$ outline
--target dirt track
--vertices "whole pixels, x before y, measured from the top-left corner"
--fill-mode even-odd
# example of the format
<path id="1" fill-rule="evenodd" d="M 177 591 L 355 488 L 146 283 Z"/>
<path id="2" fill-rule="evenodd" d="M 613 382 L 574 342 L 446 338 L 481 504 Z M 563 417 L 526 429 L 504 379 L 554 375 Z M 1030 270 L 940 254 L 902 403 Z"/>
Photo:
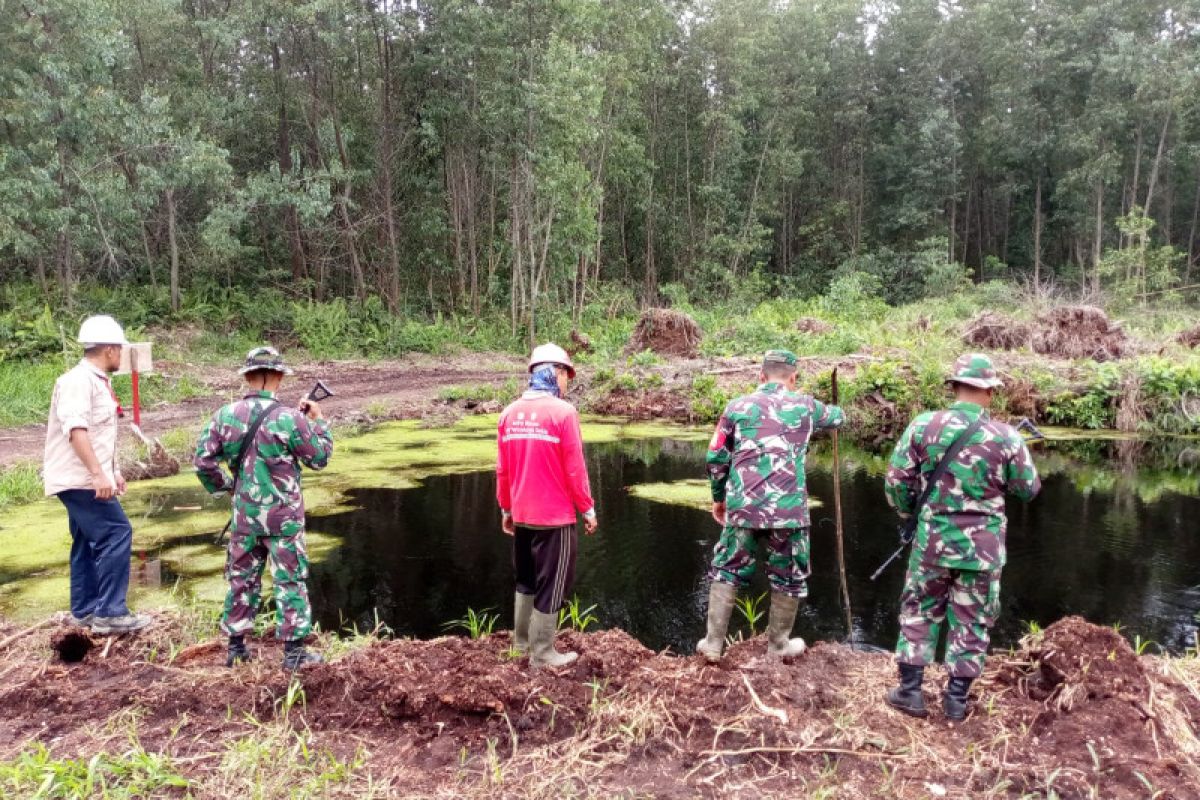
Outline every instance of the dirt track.
<path id="1" fill-rule="evenodd" d="M 478 354 L 439 359 L 428 356 L 417 356 L 400 360 L 375 362 L 355 361 L 308 362 L 295 365 L 296 374 L 288 379 L 280 394 L 283 401 L 296 400 L 320 378 L 338 394 L 321 405 L 325 414 L 335 421 L 353 419 L 378 406 L 386 410 L 384 418 L 399 419 L 419 416 L 444 388 L 456 386 L 500 385 L 523 370 L 523 362 L 518 358 L 502 354 Z M 242 385 L 235 370 L 163 361 L 156 363 L 157 371 L 170 375 L 188 373 L 199 380 L 211 391 L 204 396 L 173 404 L 164 404 L 143 409 L 142 426 L 148 435 L 159 435 L 175 428 L 196 426 L 198 434 L 201 420 L 240 391 Z M 46 427 L 42 423 L 0 430 L 0 467 L 19 461 L 41 461 Z M 132 434 L 123 429 L 122 439 L 132 439 Z"/>
<path id="2" fill-rule="evenodd" d="M 0 759 L 9 758 L 33 740 L 47 744 L 57 756 L 83 756 L 130 747 L 121 719 L 136 719 L 139 745 L 177 758 L 197 797 L 222 796 L 221 758 L 241 739 L 266 737 L 276 724 L 312 735 L 311 747 L 336 752 L 342 759 L 365 753 L 363 768 L 389 797 L 821 797 L 958 798 L 1034 796 L 1129 798 L 1200 798 L 1200 694 L 1195 660 L 1138 658 L 1117 632 L 1073 617 L 1060 621 L 1012 655 L 994 654 L 973 693 L 978 701 L 966 723 L 950 725 L 936 702 L 944 678 L 931 669 L 926 685 L 929 720 L 912 720 L 885 707 L 879 699 L 895 676 L 890 657 L 820 642 L 791 663 L 765 660 L 761 637 L 734 645 L 721 665 L 649 651 L 622 631 L 562 634 L 563 643 L 582 652 L 574 666 L 532 673 L 523 660 L 504 657 L 509 635 L 375 642 L 335 662 L 302 672 L 303 704 L 286 711 L 287 678 L 278 668 L 279 646 L 267 638 L 251 642 L 259 661 L 231 672 L 220 666 L 224 650 L 220 641 L 185 648 L 168 664 L 171 642 L 185 642 L 175 619 L 167 616 L 141 638 L 93 638 L 62 626 L 26 633 L 21 646 L 0 653 Z M 0 622 L 0 640 L 15 632 Z"/>

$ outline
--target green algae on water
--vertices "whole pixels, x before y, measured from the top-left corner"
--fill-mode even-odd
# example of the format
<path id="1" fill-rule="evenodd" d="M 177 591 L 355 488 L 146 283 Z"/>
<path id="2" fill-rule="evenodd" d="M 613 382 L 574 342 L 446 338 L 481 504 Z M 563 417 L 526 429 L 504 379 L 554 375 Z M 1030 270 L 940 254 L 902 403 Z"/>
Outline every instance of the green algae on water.
<path id="1" fill-rule="evenodd" d="M 418 487 L 427 477 L 495 469 L 497 415 L 466 417 L 447 427 L 425 428 L 420 421 L 387 422 L 365 433 L 335 440 L 333 460 L 324 472 L 304 472 L 304 497 L 310 521 L 307 543 L 310 561 L 320 561 L 340 546 L 340 539 L 323 533 L 312 517 L 353 509 L 346 493 L 357 488 L 406 489 Z M 172 585 L 148 586 L 131 585 L 130 600 L 135 606 L 162 605 L 179 592 L 198 599 L 219 601 L 223 597 L 225 550 L 213 543 L 228 518 L 228 499 L 208 496 L 189 468 L 173 477 L 132 483 L 122 503 L 134 527 L 134 559 L 159 559 Z M 0 521 L 0 612 L 15 618 L 32 618 L 67 607 L 70 537 L 64 508 L 52 498 L 7 507 Z M 669 439 L 699 442 L 707 437 L 702 430 L 673 424 L 635 423 L 589 416 L 582 423 L 583 438 L 588 444 Z"/>
<path id="2" fill-rule="evenodd" d="M 636 484 L 627 488 L 629 494 L 640 499 L 667 504 L 693 508 L 710 512 L 713 503 L 707 479 L 687 479 L 678 481 Z M 821 500 L 809 497 L 809 508 L 817 508 L 822 506 Z"/>

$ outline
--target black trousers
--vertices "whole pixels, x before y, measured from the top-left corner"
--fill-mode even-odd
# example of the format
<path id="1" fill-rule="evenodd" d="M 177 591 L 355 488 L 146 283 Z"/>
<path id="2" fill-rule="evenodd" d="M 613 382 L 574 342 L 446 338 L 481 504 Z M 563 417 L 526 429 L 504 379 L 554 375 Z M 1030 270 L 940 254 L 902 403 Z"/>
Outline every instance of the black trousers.
<path id="1" fill-rule="evenodd" d="M 574 581 L 576 556 L 578 547 L 577 525 L 572 525 L 554 529 L 534 529 L 517 525 L 513 541 L 513 561 L 517 593 L 535 596 L 534 607 L 537 611 L 549 614 L 558 612 Z"/>

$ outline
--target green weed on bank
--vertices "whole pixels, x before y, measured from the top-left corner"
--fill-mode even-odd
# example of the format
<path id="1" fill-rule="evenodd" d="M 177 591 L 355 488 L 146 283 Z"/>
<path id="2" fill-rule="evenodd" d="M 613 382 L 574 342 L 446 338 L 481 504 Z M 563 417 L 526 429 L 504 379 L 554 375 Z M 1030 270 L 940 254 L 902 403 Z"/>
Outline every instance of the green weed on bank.
<path id="1" fill-rule="evenodd" d="M 163 796 L 172 790 L 189 787 L 189 781 L 177 771 L 170 756 L 145 751 L 138 743 L 123 753 L 111 754 L 103 751 L 87 759 L 55 758 L 42 743 L 35 743 L 15 758 L 0 764 L 0 786 L 3 796 L 45 800 L 101 797 L 110 800 Z"/>
<path id="2" fill-rule="evenodd" d="M 33 501 L 41 497 L 43 493 L 43 484 L 38 466 L 31 462 L 20 462 L 0 471 L 0 509 Z"/>

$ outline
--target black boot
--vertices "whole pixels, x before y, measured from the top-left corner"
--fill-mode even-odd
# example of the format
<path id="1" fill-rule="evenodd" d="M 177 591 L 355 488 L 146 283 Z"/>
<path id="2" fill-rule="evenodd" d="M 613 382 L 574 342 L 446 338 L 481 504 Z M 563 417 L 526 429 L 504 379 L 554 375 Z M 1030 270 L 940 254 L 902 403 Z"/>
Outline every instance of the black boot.
<path id="1" fill-rule="evenodd" d="M 226 667 L 232 667 L 238 663 L 245 663 L 251 661 L 252 657 L 244 642 L 244 636 L 231 636 L 229 640 L 226 663 Z"/>
<path id="2" fill-rule="evenodd" d="M 899 686 L 888 691 L 885 697 L 886 702 L 894 708 L 908 715 L 924 719 L 928 713 L 925 706 L 922 690 L 924 667 L 919 665 L 902 664 L 899 665 Z"/>
<path id="3" fill-rule="evenodd" d="M 285 642 L 285 650 L 282 664 L 284 669 L 290 671 L 295 671 L 305 666 L 323 663 L 323 658 L 318 654 L 308 650 L 302 640 L 293 640 Z"/>
<path id="4" fill-rule="evenodd" d="M 943 695 L 943 709 L 947 718 L 953 721 L 961 721 L 965 719 L 967 710 L 969 690 L 973 682 L 973 678 L 957 677 L 950 677 L 945 691 Z"/>

